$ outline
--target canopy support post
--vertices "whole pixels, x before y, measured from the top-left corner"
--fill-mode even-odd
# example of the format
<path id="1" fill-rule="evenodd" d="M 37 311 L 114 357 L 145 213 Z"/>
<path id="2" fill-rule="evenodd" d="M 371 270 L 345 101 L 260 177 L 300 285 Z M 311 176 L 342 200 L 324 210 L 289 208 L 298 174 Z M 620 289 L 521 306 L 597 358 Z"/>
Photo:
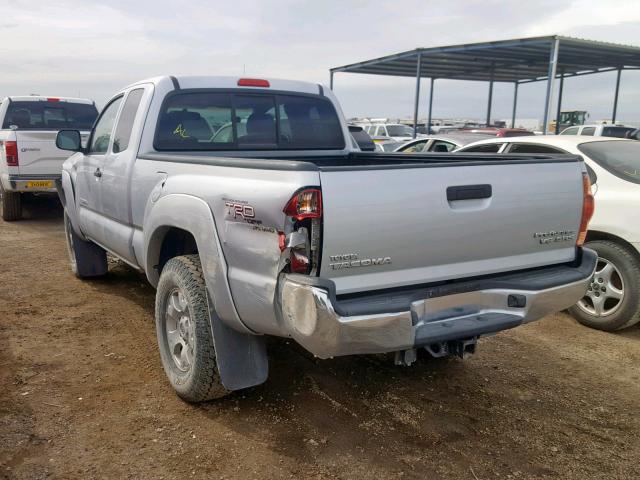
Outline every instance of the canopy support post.
<path id="1" fill-rule="evenodd" d="M 419 99 L 420 92 L 421 74 L 421 60 L 422 56 L 420 52 L 417 57 L 416 77 L 415 98 L 414 105 L 413 128 L 413 138 L 415 139 L 417 135 L 417 125 L 418 119 Z"/>
<path id="2" fill-rule="evenodd" d="M 618 101 L 619 91 L 621 76 L 622 69 L 619 68 L 617 71 L 617 75 L 615 92 L 613 108 L 612 119 L 612 123 L 614 124 L 616 123 L 617 111 Z"/>
<path id="3" fill-rule="evenodd" d="M 433 100 L 434 86 L 434 82 L 435 78 L 431 77 L 430 80 L 430 90 L 429 101 L 428 114 L 427 129 L 427 133 L 430 134 L 432 133 L 432 112 Z"/>
<path id="4" fill-rule="evenodd" d="M 558 135 L 560 131 L 560 125 L 561 109 L 563 92 L 564 74 L 564 69 L 561 73 L 560 78 L 558 97 L 557 111 L 556 115 L 555 134 Z"/>
<path id="5" fill-rule="evenodd" d="M 486 125 L 487 127 L 490 126 L 492 103 L 493 92 L 494 76 L 494 69 L 492 65 L 491 69 L 488 98 L 487 110 Z"/>
<path id="6" fill-rule="evenodd" d="M 550 48 L 550 53 L 548 70 L 546 94 L 543 123 L 543 134 L 547 134 L 551 112 L 551 105 L 553 94 L 553 90 L 557 67 L 559 44 L 559 39 L 555 38 L 551 43 Z"/>
<path id="7" fill-rule="evenodd" d="M 515 128 L 516 116 L 517 100 L 519 83 L 517 82 L 518 81 L 514 82 L 514 93 L 513 104 L 512 113 L 511 128 Z"/>
<path id="8" fill-rule="evenodd" d="M 330 71 L 330 90 L 333 90 L 334 82 L 334 72 L 332 71 Z"/>

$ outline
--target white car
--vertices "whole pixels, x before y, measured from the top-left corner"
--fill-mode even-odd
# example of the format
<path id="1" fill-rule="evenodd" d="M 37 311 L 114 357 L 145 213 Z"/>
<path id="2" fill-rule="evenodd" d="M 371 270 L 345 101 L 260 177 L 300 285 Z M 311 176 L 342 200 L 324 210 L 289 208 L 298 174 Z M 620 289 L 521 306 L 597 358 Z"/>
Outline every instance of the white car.
<path id="1" fill-rule="evenodd" d="M 599 136 L 621 138 L 629 138 L 626 136 L 637 128 L 620 125 L 602 124 L 593 124 L 589 125 L 573 126 L 566 128 L 560 132 L 560 135 L 571 135 L 594 136 Z"/>
<path id="2" fill-rule="evenodd" d="M 479 133 L 457 133 L 455 132 L 450 134 L 425 136 L 414 139 L 408 142 L 384 144 L 383 147 L 385 151 L 389 151 L 407 153 L 425 153 L 429 152 L 440 153 L 444 153 L 451 152 L 473 142 L 487 138 L 495 138 L 494 135 L 487 135 Z"/>
<path id="3" fill-rule="evenodd" d="M 0 209 L 3 220 L 8 221 L 19 220 L 22 215 L 22 195 L 26 193 L 56 193 L 55 183 L 61 176 L 62 164 L 69 154 L 55 146 L 57 132 L 62 129 L 76 129 L 82 131 L 83 138 L 87 137 L 98 113 L 94 102 L 88 99 L 33 96 L 5 97 L 0 103 Z"/>
<path id="4" fill-rule="evenodd" d="M 384 140 L 398 142 L 408 141 L 413 139 L 413 128 L 410 126 L 402 124 L 392 124 L 387 123 L 383 124 L 362 125 L 364 129 L 374 140 Z"/>
<path id="5" fill-rule="evenodd" d="M 540 136 L 501 138 L 479 141 L 462 148 L 459 152 L 550 154 L 564 153 L 581 155 L 584 159 L 590 176 L 595 199 L 595 213 L 590 223 L 586 246 L 596 251 L 599 257 L 598 266 L 586 296 L 569 310 L 576 319 L 587 326 L 608 331 L 613 331 L 628 327 L 640 321 L 640 141 L 603 137 L 560 135 Z"/>

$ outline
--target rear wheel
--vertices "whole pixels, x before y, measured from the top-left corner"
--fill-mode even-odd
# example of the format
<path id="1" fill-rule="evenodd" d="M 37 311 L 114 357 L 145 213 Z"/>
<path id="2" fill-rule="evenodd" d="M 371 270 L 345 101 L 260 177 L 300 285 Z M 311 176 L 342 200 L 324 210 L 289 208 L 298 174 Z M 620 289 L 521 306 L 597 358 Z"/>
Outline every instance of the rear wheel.
<path id="1" fill-rule="evenodd" d="M 157 289 L 155 311 L 157 336 L 162 363 L 167 376 L 172 386 L 179 396 L 188 402 L 199 402 L 219 398 L 229 393 L 222 385 L 217 366 L 216 355 L 210 322 L 205 283 L 200 260 L 198 255 L 186 255 L 171 258 L 163 267 Z"/>
<path id="2" fill-rule="evenodd" d="M 92 242 L 84 240 L 78 236 L 74 230 L 66 211 L 65 210 L 64 218 L 65 234 L 67 242 L 67 248 L 72 269 L 75 275 L 79 278 L 88 278 L 106 275 L 108 268 L 106 253 L 104 249 Z"/>
<path id="3" fill-rule="evenodd" d="M 20 192 L 6 192 L 0 185 L 0 207 L 2 219 L 6 221 L 12 221 L 19 220 L 22 216 L 22 200 Z"/>
<path id="4" fill-rule="evenodd" d="M 609 331 L 620 330 L 631 326 L 640 321 L 640 297 L 638 293 L 640 289 L 640 262 L 635 254 L 620 244 L 610 241 L 597 241 L 588 242 L 585 247 L 595 250 L 598 254 L 598 260 L 596 270 L 585 296 L 575 305 L 568 310 L 581 324 L 600 330 Z"/>

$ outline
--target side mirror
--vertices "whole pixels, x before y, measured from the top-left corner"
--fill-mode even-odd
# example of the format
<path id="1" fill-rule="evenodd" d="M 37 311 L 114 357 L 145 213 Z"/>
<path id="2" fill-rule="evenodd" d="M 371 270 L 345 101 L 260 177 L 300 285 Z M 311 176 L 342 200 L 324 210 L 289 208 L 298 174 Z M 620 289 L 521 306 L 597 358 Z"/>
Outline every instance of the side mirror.
<path id="1" fill-rule="evenodd" d="M 58 132 L 56 139 L 56 145 L 59 149 L 77 152 L 79 151 L 83 151 L 81 135 L 78 130 L 62 130 Z"/>

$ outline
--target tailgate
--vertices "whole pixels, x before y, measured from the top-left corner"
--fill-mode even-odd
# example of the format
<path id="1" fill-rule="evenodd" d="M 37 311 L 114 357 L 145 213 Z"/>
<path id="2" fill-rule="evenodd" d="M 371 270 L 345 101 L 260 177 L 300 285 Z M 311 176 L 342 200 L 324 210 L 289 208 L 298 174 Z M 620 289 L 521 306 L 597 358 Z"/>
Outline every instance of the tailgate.
<path id="1" fill-rule="evenodd" d="M 19 160 L 19 167 L 18 171 L 20 175 L 39 175 L 48 176 L 61 174 L 62 164 L 66 158 L 70 156 L 71 152 L 58 149 L 55 144 L 56 141 L 57 131 L 42 131 L 16 130 L 16 134 Z M 89 133 L 83 131 L 82 136 L 84 144 Z"/>
<path id="2" fill-rule="evenodd" d="M 573 157 L 566 161 L 537 161 L 507 160 L 503 163 L 489 162 L 472 162 L 438 163 L 419 167 L 383 169 L 321 170 L 323 198 L 323 244 L 320 276 L 334 281 L 338 294 L 463 278 L 572 261 L 575 256 L 575 243 L 581 217 L 583 196 L 581 173 L 584 165 Z"/>

